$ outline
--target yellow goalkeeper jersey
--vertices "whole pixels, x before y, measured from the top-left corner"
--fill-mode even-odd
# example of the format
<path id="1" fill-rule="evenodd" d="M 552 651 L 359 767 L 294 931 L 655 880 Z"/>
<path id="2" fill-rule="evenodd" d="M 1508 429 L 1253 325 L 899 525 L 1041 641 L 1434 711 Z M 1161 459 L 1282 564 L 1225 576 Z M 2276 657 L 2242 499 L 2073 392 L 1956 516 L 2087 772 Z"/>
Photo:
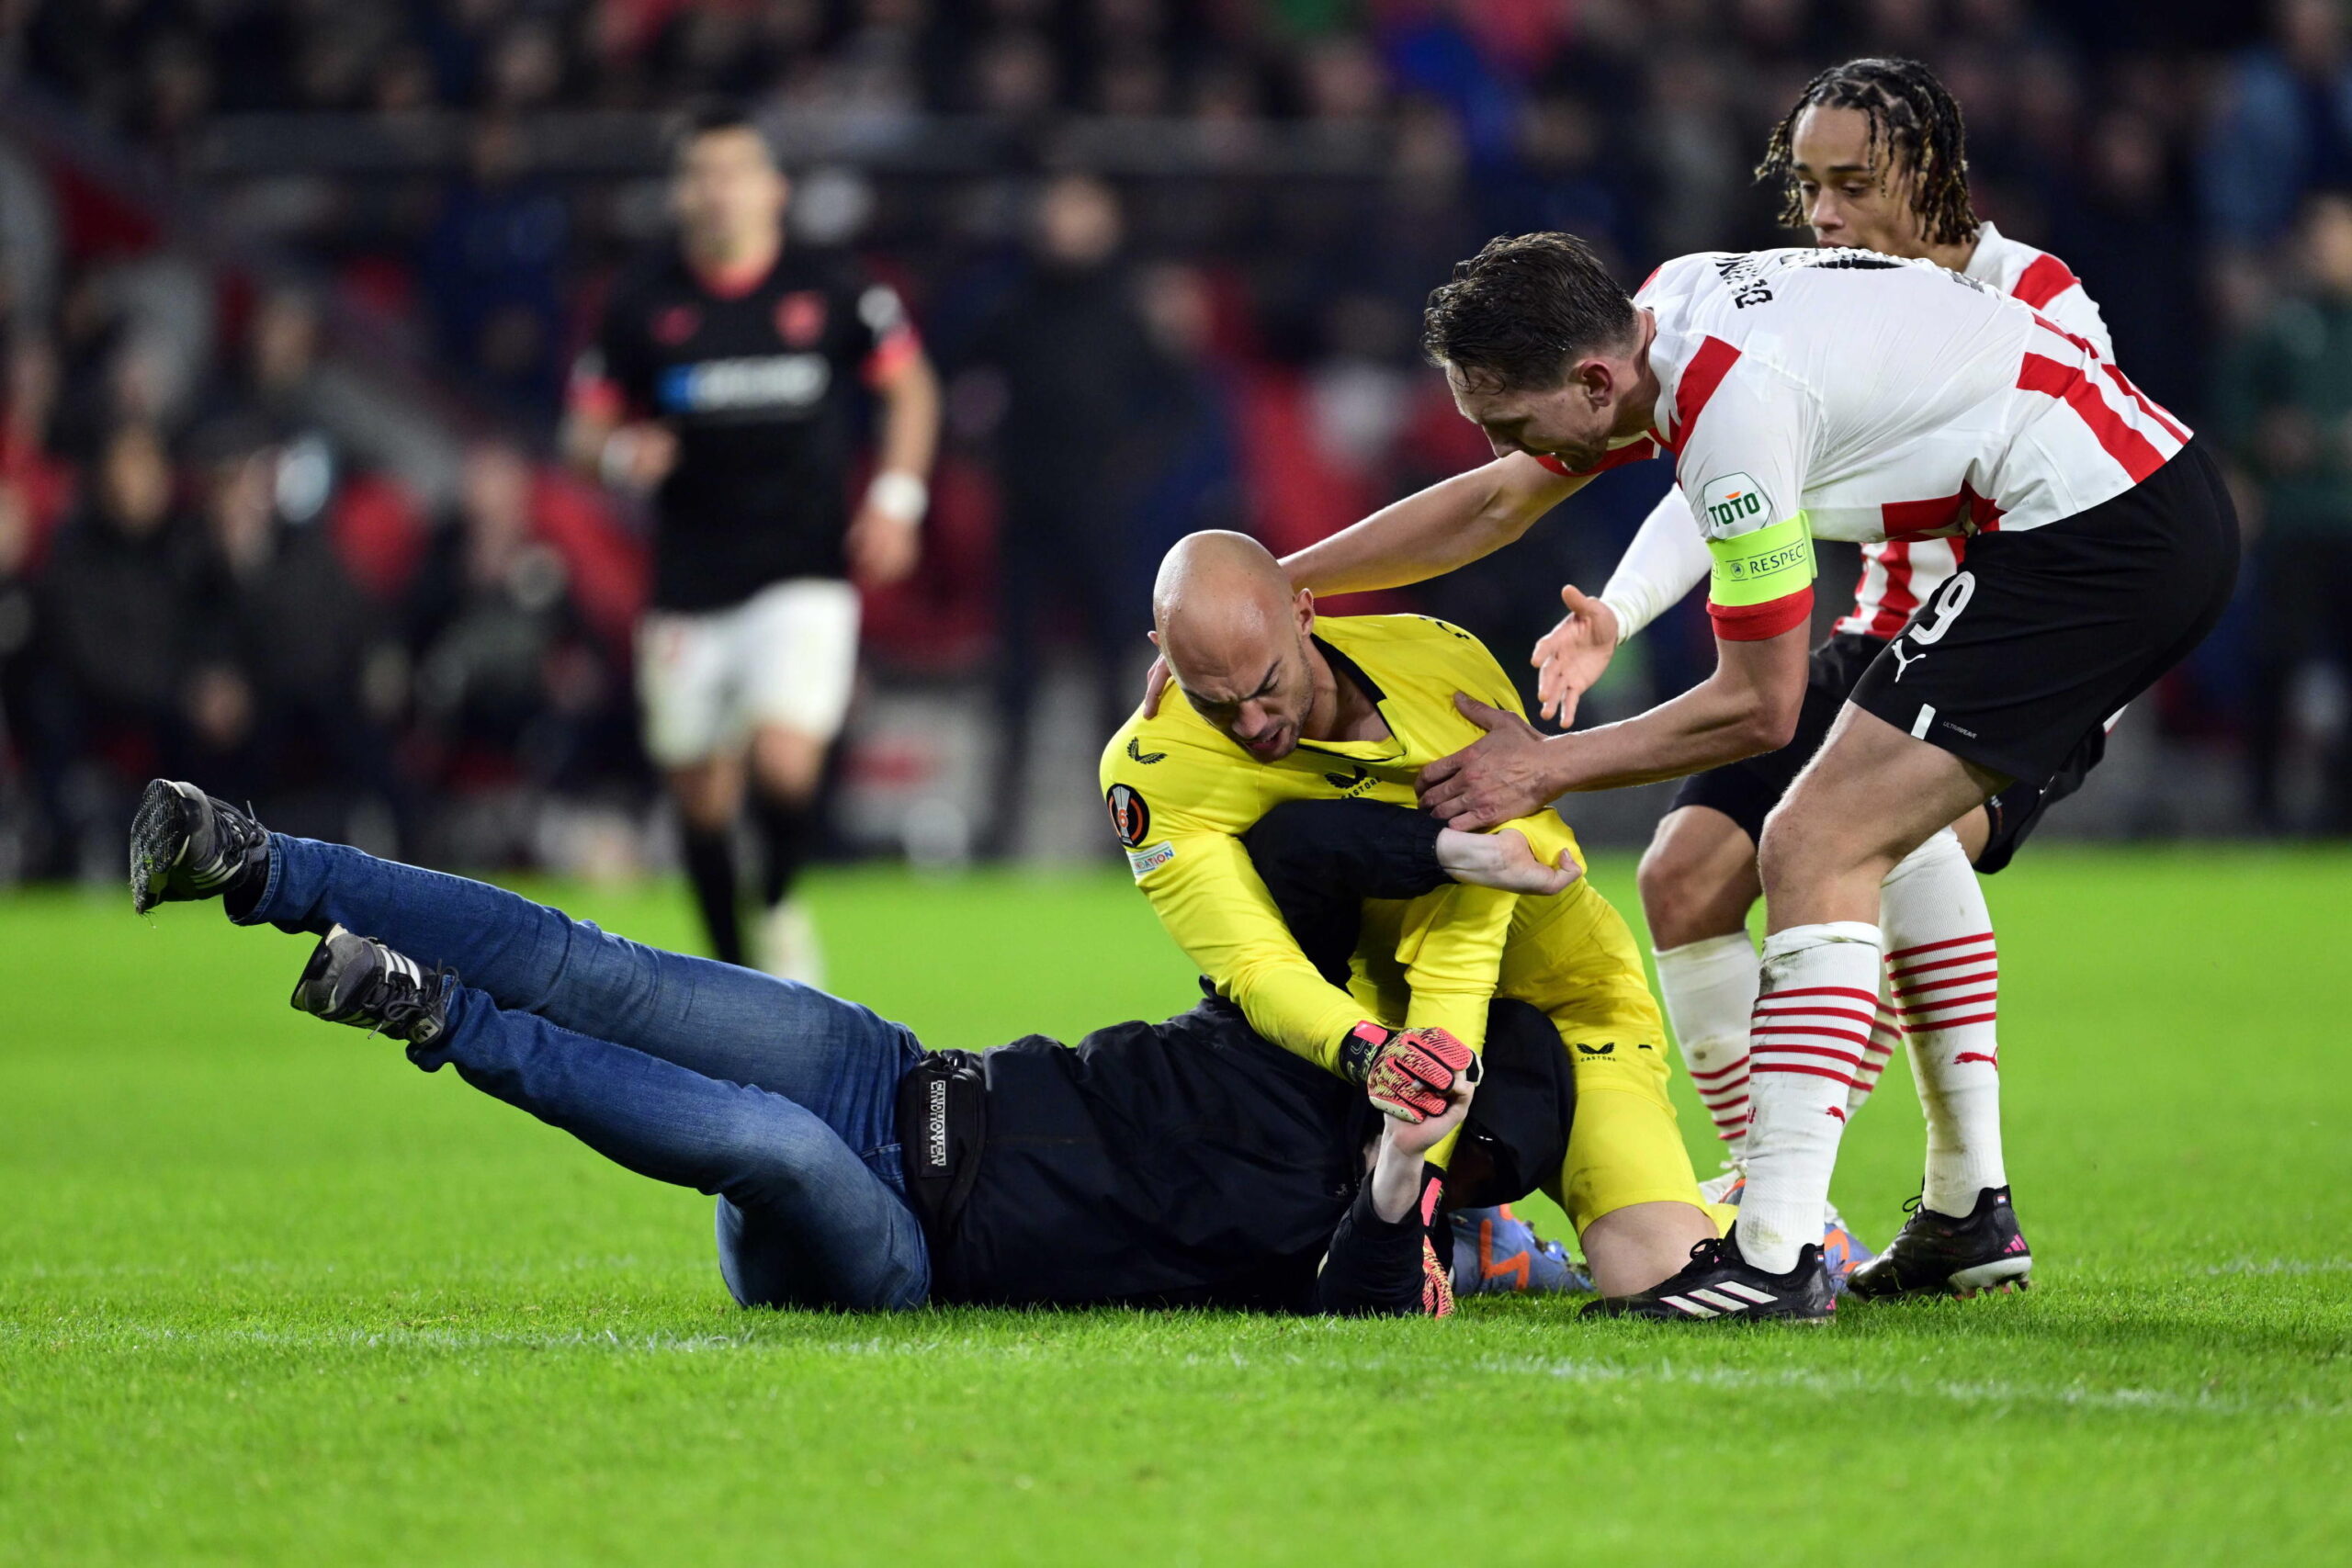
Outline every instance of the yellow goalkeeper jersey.
<path id="1" fill-rule="evenodd" d="M 1177 944 L 1264 1037 L 1333 1071 L 1344 1035 L 1365 1018 L 1394 1027 L 1442 1026 L 1474 1047 L 1483 1046 L 1488 998 L 1501 995 L 1537 1006 L 1558 1031 L 1577 1083 L 1577 1110 L 1563 1169 L 1544 1188 L 1563 1204 L 1580 1234 L 1594 1218 L 1636 1202 L 1700 1201 L 1671 1106 L 1663 1025 L 1631 933 L 1615 909 L 1580 877 L 1561 894 L 1542 897 L 1451 885 L 1410 901 L 1369 900 L 1346 988 L 1328 983 L 1298 948 L 1239 839 L 1272 807 L 1289 800 L 1361 798 L 1413 807 L 1419 769 L 1476 740 L 1483 732 L 1453 706 L 1457 691 L 1513 714 L 1524 710 L 1492 654 L 1467 632 L 1424 615 L 1323 617 L 1316 630 L 1327 658 L 1376 703 L 1391 734 L 1382 741 L 1305 742 L 1281 761 L 1261 761 L 1216 730 L 1172 690 L 1155 718 L 1133 717 L 1104 750 L 1100 773 L 1107 806 L 1138 884 Z M 1565 822 L 1549 809 L 1513 823 L 1539 858 L 1583 857 Z"/>
<path id="2" fill-rule="evenodd" d="M 1113 819 L 1137 881 L 1173 939 L 1262 1036 L 1329 1067 L 1347 1032 L 1368 1017 L 1393 1027 L 1439 1026 L 1478 1046 L 1506 944 L 1552 926 L 1542 906 L 1579 904 L 1590 896 L 1580 881 L 1556 898 L 1524 900 L 1488 889 L 1451 886 L 1409 902 L 1370 902 L 1349 990 L 1327 983 L 1296 946 L 1238 838 L 1275 804 L 1297 799 L 1367 799 L 1413 807 L 1419 769 L 1473 742 L 1483 733 L 1453 706 L 1457 691 L 1516 714 L 1521 705 L 1501 669 L 1481 642 L 1450 624 L 1417 615 L 1321 618 L 1315 633 L 1328 658 L 1374 701 L 1391 734 L 1385 739 L 1354 742 L 1305 741 L 1280 761 L 1261 761 L 1213 728 L 1172 689 L 1156 718 L 1133 717 L 1104 750 L 1100 775 Z M 1550 810 L 1514 823 L 1541 860 L 1578 852 L 1568 827 Z"/>

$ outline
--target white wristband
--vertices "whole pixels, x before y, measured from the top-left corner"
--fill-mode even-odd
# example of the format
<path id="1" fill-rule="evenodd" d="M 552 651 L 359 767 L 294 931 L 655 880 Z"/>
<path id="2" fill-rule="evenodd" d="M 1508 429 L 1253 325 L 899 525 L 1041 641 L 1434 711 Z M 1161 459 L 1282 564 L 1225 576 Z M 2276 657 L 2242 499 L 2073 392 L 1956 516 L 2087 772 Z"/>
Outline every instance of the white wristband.
<path id="1" fill-rule="evenodd" d="M 1622 599 L 1611 597 L 1605 590 L 1599 600 L 1614 614 L 1616 624 L 1615 643 L 1621 647 L 1645 624 L 1646 618 L 1638 618 L 1634 608 Z"/>
<path id="2" fill-rule="evenodd" d="M 903 471 L 885 471 L 875 476 L 865 494 L 865 504 L 875 511 L 898 522 L 912 524 L 922 521 L 927 509 L 929 495 L 928 487 L 923 478 Z"/>

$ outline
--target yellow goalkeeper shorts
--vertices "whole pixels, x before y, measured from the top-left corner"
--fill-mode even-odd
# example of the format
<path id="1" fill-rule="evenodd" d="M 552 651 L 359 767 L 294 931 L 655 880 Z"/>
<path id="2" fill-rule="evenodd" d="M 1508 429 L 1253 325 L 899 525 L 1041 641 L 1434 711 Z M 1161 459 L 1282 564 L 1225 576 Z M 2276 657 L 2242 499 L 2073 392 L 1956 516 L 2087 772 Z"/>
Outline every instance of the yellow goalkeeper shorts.
<path id="1" fill-rule="evenodd" d="M 1598 892 L 1584 886 L 1584 896 L 1556 898 L 1534 930 L 1516 931 L 1506 952 L 1499 990 L 1539 1006 L 1554 1024 L 1571 1060 L 1577 1099 L 1567 1153 L 1555 1184 L 1545 1187 L 1580 1232 L 1603 1214 L 1638 1203 L 1659 1201 L 1702 1203 L 1668 1089 L 1670 1071 L 1663 1018 L 1647 984 L 1634 942 L 1623 918 Z"/>

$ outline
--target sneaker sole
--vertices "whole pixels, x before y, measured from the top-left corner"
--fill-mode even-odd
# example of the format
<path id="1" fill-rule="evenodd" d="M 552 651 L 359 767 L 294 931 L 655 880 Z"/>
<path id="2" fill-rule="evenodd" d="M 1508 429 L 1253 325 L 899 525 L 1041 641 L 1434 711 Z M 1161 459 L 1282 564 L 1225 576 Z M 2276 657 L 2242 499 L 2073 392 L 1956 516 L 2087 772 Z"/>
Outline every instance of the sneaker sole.
<path id="1" fill-rule="evenodd" d="M 1941 1281 L 1876 1290 L 1855 1287 L 1850 1279 L 1841 1293 L 1845 1299 L 1878 1303 L 1946 1297 L 1964 1299 L 1984 1293 L 2022 1291 L 2030 1288 L 2031 1258 L 2028 1257 L 2004 1258 L 1954 1271 Z"/>
<path id="2" fill-rule="evenodd" d="M 130 838 L 130 881 L 134 914 L 145 915 L 165 899 L 168 873 L 185 855 L 193 832 L 188 818 L 190 802 L 173 784 L 158 780 L 147 787 L 132 823 Z"/>
<path id="3" fill-rule="evenodd" d="M 1800 1315 L 1790 1314 L 1764 1314 L 1721 1313 L 1706 1319 L 1679 1314 L 1671 1317 L 1620 1312 L 1592 1311 L 1591 1306 L 1600 1304 L 1596 1303 L 1589 1305 L 1577 1315 L 1605 1321 L 1641 1321 L 1679 1325 L 1699 1326 L 1702 1325 L 1777 1325 L 1818 1328 L 1833 1324 L 1837 1318 L 1836 1310 L 1817 1315 Z"/>
<path id="4" fill-rule="evenodd" d="M 1834 1314 L 1816 1315 L 1724 1314 L 1711 1319 L 1679 1318 L 1673 1319 L 1651 1318 L 1646 1321 L 1688 1324 L 1694 1325 L 1717 1324 L 1747 1327 L 1781 1327 L 1822 1328 L 1836 1322 Z"/>
<path id="5" fill-rule="evenodd" d="M 1988 1291 L 2021 1290 L 2030 1288 L 2032 1263 L 2030 1255 L 2000 1259 L 1958 1271 L 1949 1278 L 1946 1288 L 1952 1294 L 1964 1297 Z"/>

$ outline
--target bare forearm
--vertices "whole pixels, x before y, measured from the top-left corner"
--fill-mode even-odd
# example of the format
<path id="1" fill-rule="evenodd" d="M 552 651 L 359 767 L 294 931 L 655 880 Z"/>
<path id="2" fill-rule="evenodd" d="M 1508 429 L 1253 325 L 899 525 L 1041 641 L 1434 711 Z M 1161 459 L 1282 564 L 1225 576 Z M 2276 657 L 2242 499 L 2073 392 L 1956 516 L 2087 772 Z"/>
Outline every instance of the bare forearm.
<path id="1" fill-rule="evenodd" d="M 1553 476 L 1524 457 L 1502 459 L 1432 485 L 1284 559 L 1283 564 L 1295 585 L 1326 595 L 1405 586 L 1442 575 L 1513 542 L 1546 511 L 1582 483 Z"/>
<path id="2" fill-rule="evenodd" d="M 1555 794 L 1612 789 L 1677 778 L 1777 749 L 1784 740 L 1751 694 L 1725 689 L 1711 681 L 1632 718 L 1547 741 L 1558 750 L 1558 764 L 1551 773 Z"/>
<path id="3" fill-rule="evenodd" d="M 1371 1195 L 1374 1213 L 1381 1221 L 1394 1225 L 1412 1213 L 1419 1198 L 1423 1168 L 1422 1155 L 1402 1151 L 1394 1136 L 1384 1132 L 1371 1179 Z"/>
<path id="4" fill-rule="evenodd" d="M 876 472 L 907 474 L 919 479 L 929 476 L 935 456 L 940 425 L 941 396 L 936 376 L 926 359 L 916 359 L 908 364 L 884 391 L 876 459 Z"/>
<path id="5" fill-rule="evenodd" d="M 560 444 L 565 459 L 573 469 L 585 477 L 602 480 L 605 446 L 618 426 L 618 422 L 604 414 L 574 410 L 564 421 Z"/>

